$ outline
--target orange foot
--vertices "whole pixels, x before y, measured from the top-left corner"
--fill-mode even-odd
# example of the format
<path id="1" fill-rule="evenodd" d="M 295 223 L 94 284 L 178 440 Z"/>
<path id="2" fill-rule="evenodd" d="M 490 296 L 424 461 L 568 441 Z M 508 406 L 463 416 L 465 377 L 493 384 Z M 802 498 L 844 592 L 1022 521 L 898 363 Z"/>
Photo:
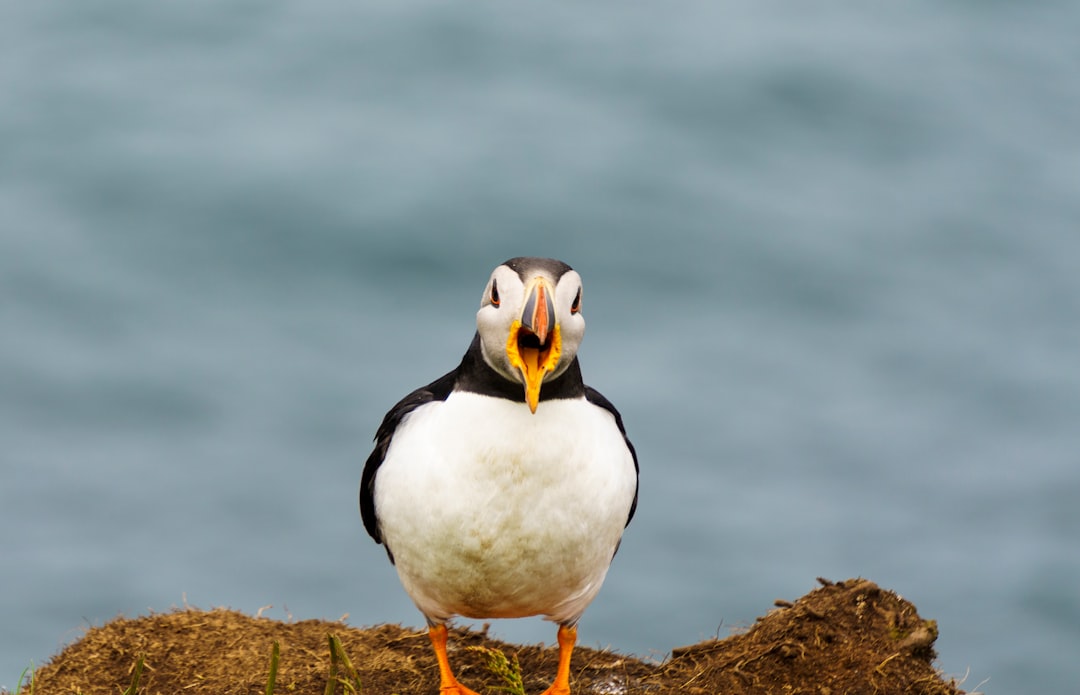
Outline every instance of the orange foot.
<path id="1" fill-rule="evenodd" d="M 457 681 L 450 668 L 446 650 L 448 635 L 448 631 L 444 623 L 429 628 L 429 636 L 435 652 L 440 672 L 440 695 L 480 695 L 474 691 L 465 687 Z"/>
<path id="2" fill-rule="evenodd" d="M 576 627 L 560 625 L 557 636 L 560 650 L 556 677 L 552 685 L 542 695 L 570 695 L 569 678 L 571 656 L 576 640 Z"/>

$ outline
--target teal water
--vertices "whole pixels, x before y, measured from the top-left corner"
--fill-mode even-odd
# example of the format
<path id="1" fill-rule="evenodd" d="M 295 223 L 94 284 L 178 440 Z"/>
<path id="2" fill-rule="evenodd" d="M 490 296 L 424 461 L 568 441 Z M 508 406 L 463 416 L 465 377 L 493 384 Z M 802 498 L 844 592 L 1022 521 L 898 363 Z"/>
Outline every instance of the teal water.
<path id="1" fill-rule="evenodd" d="M 797 598 L 823 577 L 866 576 L 903 594 L 940 625 L 939 666 L 983 692 L 1071 692 L 1080 677 L 1075 655 L 1080 647 L 1080 248 L 1080 10 L 1068 3 L 905 3 L 888 7 L 688 2 L 674 6 L 461 4 L 219 3 L 203 1 L 152 5 L 5 3 L 0 16 L 0 686 L 103 620 L 191 603 L 300 618 L 349 616 L 350 624 L 421 623 L 380 549 L 364 535 L 355 504 L 359 475 L 380 417 L 402 395 L 454 366 L 471 338 L 474 312 L 491 266 L 515 254 L 558 256 L 583 273 L 588 333 L 581 354 L 586 379 L 620 407 L 642 462 L 641 504 L 603 591 L 581 622 L 581 642 L 649 655 L 749 624 L 778 598 Z M 496 635 L 551 643 L 553 626 L 529 619 L 495 624 Z"/>

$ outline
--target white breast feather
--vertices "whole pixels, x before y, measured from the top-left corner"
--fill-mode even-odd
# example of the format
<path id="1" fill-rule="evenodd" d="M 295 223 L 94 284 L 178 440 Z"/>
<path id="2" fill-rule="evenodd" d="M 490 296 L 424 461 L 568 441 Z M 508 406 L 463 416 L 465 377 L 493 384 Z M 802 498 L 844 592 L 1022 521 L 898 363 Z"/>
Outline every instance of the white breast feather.
<path id="1" fill-rule="evenodd" d="M 472 393 L 453 392 L 446 401 L 426 404 L 407 416 L 398 428 L 376 478 L 375 502 L 382 533 L 406 590 L 424 614 L 439 621 L 456 614 L 473 618 L 497 618 L 542 615 L 562 623 L 574 623 L 598 592 L 626 522 L 636 487 L 635 464 L 612 415 L 584 399 L 544 401 L 534 415 L 522 404 Z"/>

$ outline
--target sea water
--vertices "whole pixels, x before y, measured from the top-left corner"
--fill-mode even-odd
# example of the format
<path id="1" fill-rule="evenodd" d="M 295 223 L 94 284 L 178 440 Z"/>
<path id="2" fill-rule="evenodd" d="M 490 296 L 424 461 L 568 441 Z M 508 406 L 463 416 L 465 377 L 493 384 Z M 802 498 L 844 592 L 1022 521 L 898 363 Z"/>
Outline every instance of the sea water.
<path id="1" fill-rule="evenodd" d="M 1080 8 L 1068 3 L 687 3 L 628 6 L 624 3 L 216 3 L 5 3 L 0 21 L 0 686 L 112 616 L 222 605 L 282 617 L 422 624 L 382 551 L 363 533 L 356 502 L 360 473 L 382 414 L 401 396 L 454 367 L 470 340 L 481 292 L 492 266 L 513 255 L 555 255 L 582 272 L 588 331 L 580 355 L 586 379 L 621 409 L 641 462 L 640 505 L 603 590 L 580 624 L 580 643 L 648 656 L 749 625 L 778 598 L 792 599 L 815 587 L 815 577 L 867 577 L 902 594 L 940 625 L 939 667 L 985 692 L 1070 692 L 1080 678 L 1080 271 Z M 555 626 L 526 619 L 495 624 L 493 633 L 514 640 L 553 642 Z"/>

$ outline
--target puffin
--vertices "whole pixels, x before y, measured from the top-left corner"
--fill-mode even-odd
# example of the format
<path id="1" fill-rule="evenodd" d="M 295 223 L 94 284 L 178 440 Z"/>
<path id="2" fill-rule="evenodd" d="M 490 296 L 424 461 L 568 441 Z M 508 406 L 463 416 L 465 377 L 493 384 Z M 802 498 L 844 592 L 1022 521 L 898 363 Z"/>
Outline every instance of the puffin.
<path id="1" fill-rule="evenodd" d="M 441 695 L 478 695 L 457 681 L 447 658 L 448 622 L 456 616 L 472 619 L 498 619 L 540 616 L 557 624 L 558 662 L 555 679 L 544 695 L 570 695 L 570 664 L 580 617 L 598 593 L 638 503 L 638 461 L 621 416 L 609 400 L 584 383 L 577 353 L 584 334 L 581 276 L 567 264 L 550 258 L 516 257 L 494 268 L 484 290 L 471 343 L 456 369 L 405 396 L 384 416 L 362 474 L 359 499 L 363 527 L 377 543 L 382 544 L 405 590 L 425 618 L 439 670 Z"/>

